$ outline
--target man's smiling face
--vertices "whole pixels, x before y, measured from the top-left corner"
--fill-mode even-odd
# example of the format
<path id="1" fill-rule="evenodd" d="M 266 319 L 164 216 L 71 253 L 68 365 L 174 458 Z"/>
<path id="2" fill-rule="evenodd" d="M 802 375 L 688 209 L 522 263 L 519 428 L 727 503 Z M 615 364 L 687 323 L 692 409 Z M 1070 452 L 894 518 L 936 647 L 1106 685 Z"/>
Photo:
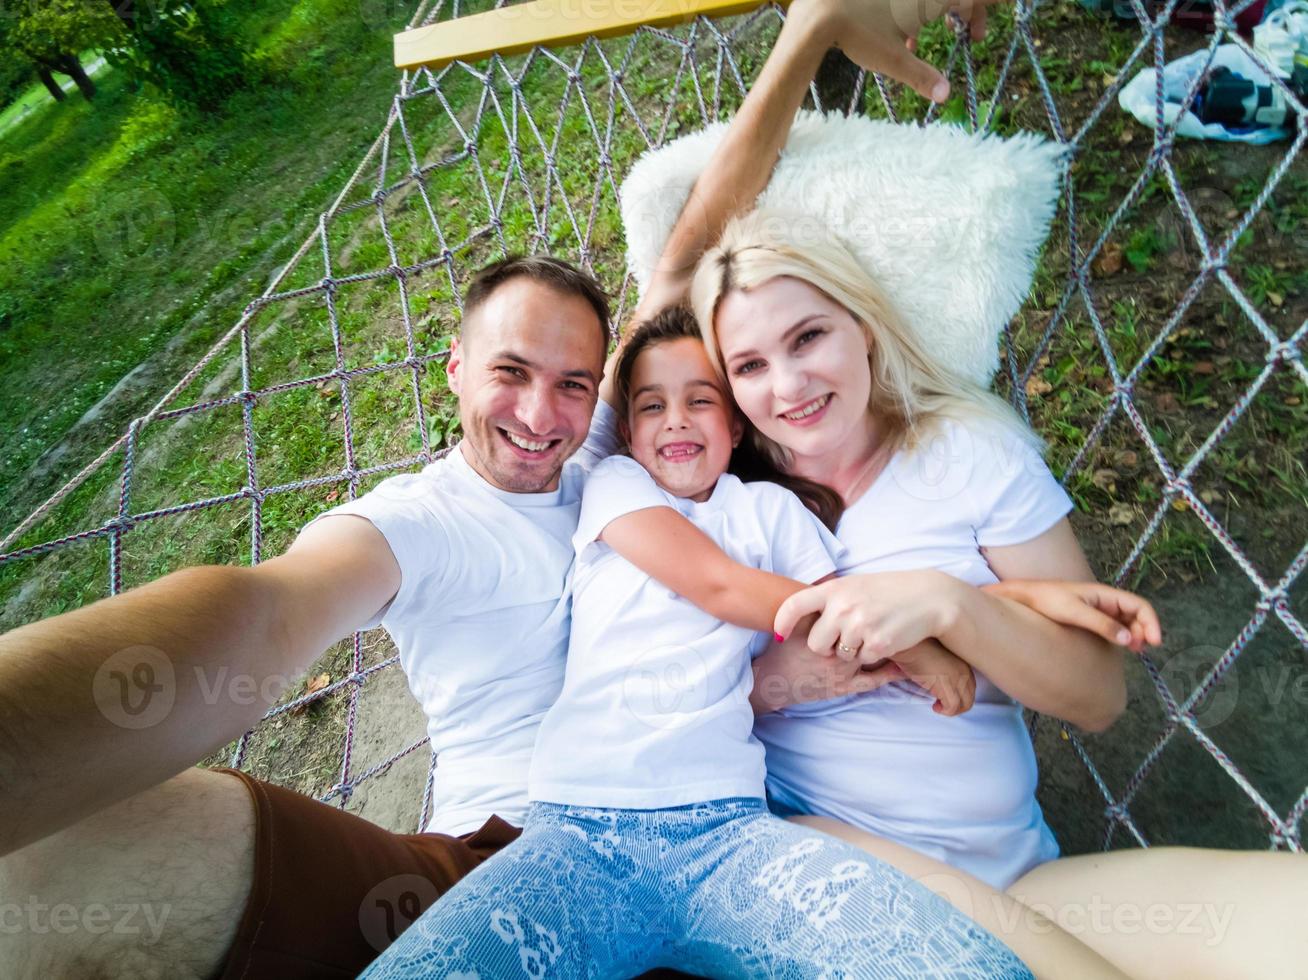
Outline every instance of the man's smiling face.
<path id="1" fill-rule="evenodd" d="M 462 339 L 455 341 L 446 367 L 450 388 L 459 396 L 464 458 L 490 484 L 511 492 L 544 492 L 556 489 L 563 463 L 584 442 L 594 409 L 605 356 L 604 330 L 593 307 L 584 299 L 521 275 L 504 283 L 465 319 Z"/>

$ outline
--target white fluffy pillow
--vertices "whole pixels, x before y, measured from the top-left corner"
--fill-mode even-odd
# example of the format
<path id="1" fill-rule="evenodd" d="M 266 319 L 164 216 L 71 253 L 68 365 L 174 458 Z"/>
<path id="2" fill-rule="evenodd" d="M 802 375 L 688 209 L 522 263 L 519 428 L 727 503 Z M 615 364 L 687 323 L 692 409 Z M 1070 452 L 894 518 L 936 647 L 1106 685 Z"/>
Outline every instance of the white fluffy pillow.
<path id="1" fill-rule="evenodd" d="M 880 284 L 910 326 L 946 366 L 985 385 L 998 367 L 998 337 L 1029 291 L 1039 251 L 1055 213 L 1064 159 L 1059 145 L 1029 132 L 1010 138 L 972 134 L 952 125 L 895 124 L 858 117 L 800 112 L 760 205 L 812 216 L 841 238 Z M 629 265 L 642 292 L 692 186 L 725 132 L 727 122 L 720 122 L 642 155 L 623 183 L 621 196 Z"/>

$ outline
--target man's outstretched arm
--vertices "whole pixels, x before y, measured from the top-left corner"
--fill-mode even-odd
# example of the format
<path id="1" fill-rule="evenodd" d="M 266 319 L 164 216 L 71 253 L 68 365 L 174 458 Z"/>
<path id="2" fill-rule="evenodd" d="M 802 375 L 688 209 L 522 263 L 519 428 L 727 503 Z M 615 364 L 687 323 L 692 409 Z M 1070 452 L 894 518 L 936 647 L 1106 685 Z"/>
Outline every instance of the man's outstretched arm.
<path id="1" fill-rule="evenodd" d="M 110 599 L 0 635 L 0 857 L 70 825 L 96 811 L 168 779 L 249 730 L 288 687 L 296 682 L 329 645 L 369 620 L 394 596 L 401 582 L 398 565 L 383 535 L 363 518 L 339 515 L 309 527 L 286 554 L 255 567 L 208 566 L 185 569 Z"/>
<path id="2" fill-rule="evenodd" d="M 805 94 L 827 50 L 837 46 L 861 66 L 905 83 L 922 95 L 940 103 L 948 97 L 949 83 L 937 69 L 915 57 L 906 45 L 924 25 L 952 8 L 971 20 L 975 37 L 984 29 L 984 6 L 998 0 L 793 0 L 787 20 L 765 64 L 724 137 L 693 188 L 667 242 L 652 280 L 633 318 L 637 320 L 651 316 L 667 306 L 685 301 L 696 261 L 718 240 L 729 219 L 750 209 L 767 184 Z"/>

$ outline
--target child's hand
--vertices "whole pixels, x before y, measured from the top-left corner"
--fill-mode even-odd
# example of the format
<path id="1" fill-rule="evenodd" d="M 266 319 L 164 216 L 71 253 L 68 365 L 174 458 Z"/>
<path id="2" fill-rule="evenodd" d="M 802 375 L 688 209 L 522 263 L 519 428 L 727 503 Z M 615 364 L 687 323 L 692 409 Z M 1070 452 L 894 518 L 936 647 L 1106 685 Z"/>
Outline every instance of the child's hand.
<path id="1" fill-rule="evenodd" d="M 814 653 L 806 644 L 805 629 L 802 624 L 794 636 L 784 643 L 775 643 L 754 661 L 755 681 L 750 701 L 758 715 L 791 705 L 867 692 L 905 677 L 902 671 L 893 661 L 883 661 L 875 667 L 825 654 Z"/>
<path id="2" fill-rule="evenodd" d="M 895 654 L 889 661 L 898 666 L 906 678 L 936 697 L 932 710 L 939 714 L 952 717 L 967 711 L 973 706 L 976 687 L 975 675 L 971 667 L 936 641 L 928 640 Z"/>
<path id="3" fill-rule="evenodd" d="M 1146 645 L 1157 646 L 1161 643 L 1161 626 L 1156 612 L 1150 603 L 1137 595 L 1101 583 L 1034 580 L 1009 580 L 982 587 L 986 591 L 1019 602 L 1057 623 L 1082 628 L 1112 643 L 1127 647 L 1136 653 L 1141 653 Z"/>

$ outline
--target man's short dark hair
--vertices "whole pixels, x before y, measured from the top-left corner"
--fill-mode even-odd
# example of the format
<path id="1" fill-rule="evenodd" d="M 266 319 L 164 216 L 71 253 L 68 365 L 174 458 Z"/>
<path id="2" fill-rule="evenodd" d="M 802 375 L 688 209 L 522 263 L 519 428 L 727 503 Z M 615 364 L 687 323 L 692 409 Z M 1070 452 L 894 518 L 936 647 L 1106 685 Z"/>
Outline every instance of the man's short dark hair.
<path id="1" fill-rule="evenodd" d="M 484 267 L 473 276 L 465 295 L 463 313 L 464 321 L 502 285 L 516 278 L 527 278 L 552 288 L 561 293 L 578 297 L 586 301 L 595 312 L 600 326 L 603 349 L 607 350 L 610 337 L 609 331 L 610 315 L 607 295 L 594 277 L 563 260 L 547 255 L 518 256 L 512 255 Z"/>

